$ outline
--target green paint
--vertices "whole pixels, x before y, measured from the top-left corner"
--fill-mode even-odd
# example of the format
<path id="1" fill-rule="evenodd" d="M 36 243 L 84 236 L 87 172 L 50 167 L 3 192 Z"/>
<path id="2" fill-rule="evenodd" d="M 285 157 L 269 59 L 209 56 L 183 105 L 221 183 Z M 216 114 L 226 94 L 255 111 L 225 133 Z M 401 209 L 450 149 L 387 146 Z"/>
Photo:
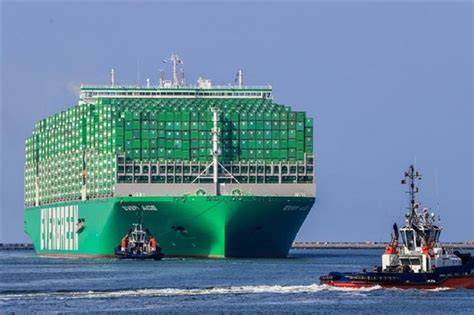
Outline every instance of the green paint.
<path id="1" fill-rule="evenodd" d="M 41 254 L 96 255 L 113 255 L 114 248 L 136 220 L 137 207 L 143 209 L 144 226 L 154 234 L 166 255 L 171 256 L 236 257 L 281 257 L 286 256 L 295 236 L 316 199 L 301 197 L 270 197 L 196 196 L 186 197 L 117 197 L 105 200 L 60 203 L 44 206 L 25 209 L 25 230 L 30 236 L 37 252 Z M 85 219 L 85 228 L 80 232 L 70 236 L 78 238 L 78 249 L 46 249 L 41 247 L 41 210 L 51 208 L 78 206 L 78 216 L 73 220 Z M 63 220 L 57 219 L 56 231 L 64 231 L 63 225 L 68 223 L 68 217 Z M 61 246 L 69 239 L 63 234 Z"/>

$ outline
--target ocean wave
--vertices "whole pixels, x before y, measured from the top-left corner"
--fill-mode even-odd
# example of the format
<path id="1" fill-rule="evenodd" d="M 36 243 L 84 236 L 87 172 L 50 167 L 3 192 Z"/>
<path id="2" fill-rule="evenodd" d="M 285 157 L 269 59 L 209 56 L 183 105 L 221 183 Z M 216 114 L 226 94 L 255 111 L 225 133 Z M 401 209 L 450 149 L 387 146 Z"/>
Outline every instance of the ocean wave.
<path id="1" fill-rule="evenodd" d="M 0 294 L 0 300 L 38 299 L 54 298 L 59 299 L 98 299 L 111 298 L 134 297 L 154 297 L 208 295 L 257 294 L 269 293 L 280 294 L 309 293 L 324 291 L 339 291 L 368 292 L 382 288 L 378 286 L 367 288 L 356 289 L 350 288 L 336 288 L 325 285 L 314 284 L 308 285 L 290 285 L 286 286 L 278 285 L 237 286 L 225 287 L 195 288 L 153 288 L 124 290 L 106 291 L 68 291 L 46 292 L 36 292 L 8 293 Z"/>

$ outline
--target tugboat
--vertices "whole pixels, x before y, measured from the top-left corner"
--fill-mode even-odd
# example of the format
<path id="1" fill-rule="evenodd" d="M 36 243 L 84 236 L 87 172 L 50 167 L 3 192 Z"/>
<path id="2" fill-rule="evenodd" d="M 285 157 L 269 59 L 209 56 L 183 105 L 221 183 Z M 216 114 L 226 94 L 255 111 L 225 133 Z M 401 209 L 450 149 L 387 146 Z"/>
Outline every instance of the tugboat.
<path id="1" fill-rule="evenodd" d="M 382 257 L 382 266 L 375 266 L 371 272 L 364 271 L 357 273 L 331 272 L 327 275 L 320 277 L 321 284 L 345 288 L 359 288 L 375 286 L 390 288 L 401 288 L 405 289 L 412 288 L 423 289 L 446 288 L 461 288 L 474 289 L 474 259 L 470 253 L 450 252 L 440 244 L 439 239 L 442 229 L 437 223 L 434 212 L 430 214 L 428 208 L 419 209 L 420 205 L 416 200 L 416 195 L 419 191 L 415 181 L 422 179 L 420 175 L 412 164 L 405 173 L 402 184 L 407 184 L 410 198 L 409 211 L 406 215 L 406 223 L 400 230 L 395 222 L 391 240 Z M 399 244 L 399 237 L 401 233 L 403 243 Z"/>
<path id="2" fill-rule="evenodd" d="M 115 250 L 115 257 L 121 259 L 140 259 L 138 260 L 148 259 L 161 260 L 164 255 L 156 240 L 149 230 L 143 231 L 143 217 L 141 211 L 137 211 L 138 223 L 134 223 L 133 226 L 126 235 L 122 238 L 121 243 Z"/>

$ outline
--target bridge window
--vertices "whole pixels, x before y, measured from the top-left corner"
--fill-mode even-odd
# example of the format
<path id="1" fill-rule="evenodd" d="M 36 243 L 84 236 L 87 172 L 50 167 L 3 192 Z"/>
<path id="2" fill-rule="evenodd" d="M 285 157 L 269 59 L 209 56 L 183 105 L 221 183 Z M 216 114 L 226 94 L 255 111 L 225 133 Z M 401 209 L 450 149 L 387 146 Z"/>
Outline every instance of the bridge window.
<path id="1" fill-rule="evenodd" d="M 414 231 L 410 230 L 405 230 L 401 232 L 404 245 L 410 249 L 410 250 L 414 250 L 415 246 L 415 240 Z"/>
<path id="2" fill-rule="evenodd" d="M 421 239 L 419 234 L 417 233 L 415 233 L 416 238 L 415 236 L 415 238 L 416 246 L 419 247 L 421 246 Z"/>

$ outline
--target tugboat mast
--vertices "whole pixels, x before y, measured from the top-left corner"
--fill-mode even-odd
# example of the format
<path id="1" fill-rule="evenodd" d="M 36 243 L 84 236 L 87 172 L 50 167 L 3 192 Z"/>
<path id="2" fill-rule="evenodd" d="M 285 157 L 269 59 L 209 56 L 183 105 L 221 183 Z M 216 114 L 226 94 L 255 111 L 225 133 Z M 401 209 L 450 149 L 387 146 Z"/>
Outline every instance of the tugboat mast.
<path id="1" fill-rule="evenodd" d="M 414 165 L 410 165 L 408 169 L 405 173 L 405 178 L 400 182 L 403 184 L 408 184 L 409 189 L 407 193 L 409 194 L 409 199 L 410 199 L 408 208 L 409 212 L 407 215 L 408 223 L 411 227 L 414 224 L 417 217 L 416 209 L 418 208 L 418 204 L 416 201 L 416 195 L 419 191 L 419 190 L 415 183 L 416 180 L 421 180 L 421 174 L 417 171 L 415 169 Z"/>

